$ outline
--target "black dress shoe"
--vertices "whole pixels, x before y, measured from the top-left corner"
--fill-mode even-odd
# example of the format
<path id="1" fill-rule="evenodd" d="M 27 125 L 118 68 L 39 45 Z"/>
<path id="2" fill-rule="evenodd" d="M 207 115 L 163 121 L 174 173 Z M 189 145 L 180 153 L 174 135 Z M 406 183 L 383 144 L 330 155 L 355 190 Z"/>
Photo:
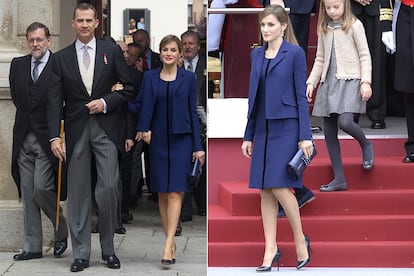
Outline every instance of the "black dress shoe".
<path id="1" fill-rule="evenodd" d="M 312 133 L 318 133 L 322 131 L 322 128 L 319 126 L 311 126 L 310 128 Z"/>
<path id="2" fill-rule="evenodd" d="M 91 228 L 91 233 L 99 233 L 99 229 L 97 224 L 95 227 Z"/>
<path id="3" fill-rule="evenodd" d="M 412 153 L 408 155 L 401 161 L 404 163 L 413 163 L 414 161 L 414 153 Z"/>
<path id="4" fill-rule="evenodd" d="M 129 222 L 133 221 L 133 215 L 131 213 L 125 212 L 127 213 L 122 213 L 121 215 L 121 219 L 122 223 L 131 223 Z"/>
<path id="5" fill-rule="evenodd" d="M 123 225 L 117 225 L 115 229 L 115 233 L 120 234 L 126 234 L 126 229 L 127 228 L 123 227 Z"/>
<path id="6" fill-rule="evenodd" d="M 187 222 L 192 221 L 192 217 L 185 217 L 180 219 L 182 223 L 183 222 Z"/>
<path id="7" fill-rule="evenodd" d="M 197 213 L 198 213 L 199 216 L 206 216 L 206 213 L 205 209 L 201 208 L 199 208 Z"/>
<path id="8" fill-rule="evenodd" d="M 56 241 L 54 247 L 54 256 L 56 257 L 60 256 L 64 253 L 67 248 L 67 239 L 60 241 Z"/>
<path id="9" fill-rule="evenodd" d="M 298 194 L 297 199 L 299 208 L 301 208 L 305 205 L 309 203 L 315 199 L 315 197 L 312 191 L 308 189 L 307 190 L 305 194 L 299 196 Z"/>
<path id="10" fill-rule="evenodd" d="M 176 229 L 175 236 L 181 236 L 182 232 L 182 229 L 181 222 L 179 222 Z"/>
<path id="11" fill-rule="evenodd" d="M 75 259 L 71 266 L 70 271 L 72 272 L 76 272 L 83 271 L 84 269 L 89 267 L 89 262 L 88 260 L 80 259 Z"/>
<path id="12" fill-rule="evenodd" d="M 382 121 L 376 121 L 372 122 L 371 127 L 371 129 L 384 129 L 386 128 L 385 121 L 381 120 Z"/>
<path id="13" fill-rule="evenodd" d="M 42 258 L 42 252 L 30 252 L 24 251 L 20 253 L 13 256 L 13 258 L 15 261 L 26 260 L 34 259 L 38 258 Z"/>
<path id="14" fill-rule="evenodd" d="M 107 262 L 107 264 L 108 268 L 115 269 L 119 269 L 121 266 L 120 262 L 116 255 L 112 255 L 110 256 L 102 254 L 102 260 Z"/>

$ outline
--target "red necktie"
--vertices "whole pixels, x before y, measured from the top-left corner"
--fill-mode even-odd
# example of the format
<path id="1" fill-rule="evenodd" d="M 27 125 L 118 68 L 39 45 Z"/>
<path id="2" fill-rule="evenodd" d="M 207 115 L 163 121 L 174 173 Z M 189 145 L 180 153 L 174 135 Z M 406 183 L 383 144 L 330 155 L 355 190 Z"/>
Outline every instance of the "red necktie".
<path id="1" fill-rule="evenodd" d="M 148 65 L 147 61 L 146 56 L 144 56 L 143 61 L 143 70 L 146 71 L 148 70 Z"/>

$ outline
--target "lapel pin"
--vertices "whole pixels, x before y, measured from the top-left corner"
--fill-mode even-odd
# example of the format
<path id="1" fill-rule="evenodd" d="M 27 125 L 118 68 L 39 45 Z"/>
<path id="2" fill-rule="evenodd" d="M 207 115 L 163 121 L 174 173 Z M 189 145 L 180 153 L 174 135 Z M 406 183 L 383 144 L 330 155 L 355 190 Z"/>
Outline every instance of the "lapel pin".
<path id="1" fill-rule="evenodd" d="M 108 64 L 107 55 L 108 54 L 104 53 L 104 64 L 107 65 Z"/>

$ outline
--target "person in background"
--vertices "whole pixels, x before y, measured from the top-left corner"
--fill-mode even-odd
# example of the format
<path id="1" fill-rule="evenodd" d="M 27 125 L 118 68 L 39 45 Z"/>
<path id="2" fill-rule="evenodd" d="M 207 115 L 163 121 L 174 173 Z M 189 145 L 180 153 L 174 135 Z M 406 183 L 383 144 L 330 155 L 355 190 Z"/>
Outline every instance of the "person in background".
<path id="1" fill-rule="evenodd" d="M 173 35 L 167 35 L 160 41 L 160 57 L 162 61 L 162 67 L 154 69 L 144 73 L 144 79 L 141 87 L 142 99 L 141 111 L 137 126 L 136 140 L 143 140 L 149 145 L 151 178 L 151 190 L 158 193 L 158 205 L 164 231 L 166 237 L 161 262 L 165 267 L 176 263 L 176 246 L 174 238 L 181 210 L 182 200 L 182 193 L 192 191 L 186 179 L 191 170 L 192 162 L 196 157 L 203 165 L 205 153 L 202 148 L 198 123 L 196 80 L 195 75 L 177 66 L 178 59 L 183 50 L 181 40 Z"/>
<path id="2" fill-rule="evenodd" d="M 134 42 L 140 45 L 143 49 L 145 56 L 144 60 L 143 61 L 143 67 L 144 71 L 157 68 L 161 66 L 163 64 L 161 63 L 159 54 L 151 50 L 150 45 L 150 37 L 149 32 L 143 29 L 139 29 L 133 33 L 133 42 Z"/>
<path id="3" fill-rule="evenodd" d="M 147 29 L 145 27 L 145 18 L 143 17 L 141 17 L 139 21 L 137 23 L 137 29 L 145 29 L 143 30 Z"/>
<path id="4" fill-rule="evenodd" d="M 387 110 L 387 75 L 387 54 L 384 46 L 381 42 L 381 35 L 382 33 L 380 19 L 380 0 L 351 0 L 351 9 L 354 15 L 363 23 L 366 34 L 372 62 L 372 95 L 366 104 L 366 113 L 371 123 L 371 129 L 385 129 L 386 127 L 385 118 Z M 356 114 L 356 121 L 358 121 L 359 114 Z"/>
<path id="5" fill-rule="evenodd" d="M 281 254 L 276 242 L 276 228 L 279 202 L 284 209 L 289 220 L 293 233 L 297 258 L 297 270 L 309 264 L 310 258 L 310 239 L 303 233 L 299 209 L 296 199 L 290 189 L 302 187 L 302 177 L 296 180 L 291 179 L 285 166 L 296 153 L 299 146 L 308 158 L 313 152 L 312 138 L 306 95 L 306 62 L 304 50 L 298 46 L 288 15 L 284 8 L 279 5 L 271 5 L 266 7 L 260 15 L 259 21 L 261 33 L 265 44 L 251 52 L 251 68 L 250 75 L 247 123 L 241 149 L 243 155 L 251 160 L 249 187 L 260 190 L 261 202 L 261 212 L 265 241 L 265 247 L 262 265 L 256 268 L 256 272 L 270 271 L 273 263 L 278 262 L 278 268 Z"/>
<path id="6" fill-rule="evenodd" d="M 404 101 L 406 112 L 408 138 L 405 143 L 406 156 L 402 160 L 403 163 L 414 163 L 414 77 L 414 47 L 413 43 L 414 39 L 414 0 L 401 0 L 397 14 L 397 18 L 394 19 L 395 25 L 395 30 L 394 35 L 391 28 L 392 10 L 391 3 L 388 1 L 381 0 L 381 15 L 380 15 L 382 31 L 382 40 L 386 47 L 391 52 L 395 52 L 395 65 L 394 86 L 397 91 L 403 92 L 404 96 Z"/>
<path id="7" fill-rule="evenodd" d="M 145 56 L 144 50 L 143 50 L 142 46 L 134 42 L 132 42 L 128 44 L 127 56 L 126 61 L 128 66 L 133 67 L 137 70 L 141 72 L 144 72 L 143 64 L 143 60 Z"/>
<path id="8" fill-rule="evenodd" d="M 141 29 L 133 33 L 133 42 L 134 42 L 141 46 L 145 56 L 142 61 L 142 67 L 144 72 L 153 69 L 160 67 L 162 64 L 159 53 L 154 52 L 150 47 L 150 36 L 147 30 Z M 148 188 L 151 193 L 149 199 L 152 199 L 155 203 L 157 200 L 157 193 L 153 193 L 151 187 L 151 178 L 150 174 L 149 161 L 150 157 L 149 152 L 148 145 L 144 143 L 143 148 L 144 155 L 145 173 L 146 178 L 145 179 L 146 184 Z"/>
<path id="9" fill-rule="evenodd" d="M 200 38 L 197 32 L 191 31 L 186 31 L 181 36 L 181 40 L 183 45 L 184 61 L 184 68 L 196 74 L 197 84 L 197 112 L 199 120 L 200 130 L 200 135 L 202 139 L 204 151 L 206 146 L 206 128 L 207 124 L 206 105 L 206 57 L 198 54 L 200 47 Z M 191 221 L 193 212 L 192 207 L 192 194 L 194 197 L 197 208 L 197 214 L 204 216 L 206 215 L 206 166 L 204 163 L 203 170 L 204 173 L 200 176 L 198 187 L 191 192 L 185 193 L 181 215 L 181 222 Z"/>
<path id="10" fill-rule="evenodd" d="M 366 137 L 359 125 L 354 122 L 354 113 L 365 113 L 366 102 L 372 96 L 371 83 L 371 58 L 363 25 L 352 13 L 349 0 L 322 0 L 320 4 L 318 24 L 318 43 L 315 61 L 307 82 L 307 92 L 308 102 L 312 101 L 313 91 L 320 80 L 320 84 L 316 96 L 312 115 L 323 117 L 325 139 L 333 170 L 334 178 L 331 182 L 320 187 L 320 191 L 326 192 L 347 190 L 347 184 L 344 173 L 338 136 L 338 127 L 356 139 L 360 145 L 363 157 L 362 168 L 367 171 L 372 169 L 374 165 L 374 146 Z"/>
<path id="11" fill-rule="evenodd" d="M 81 271 L 89 267 L 89 261 L 91 254 L 91 220 L 90 207 L 92 198 L 91 185 L 91 158 L 95 157 L 97 177 L 95 196 L 99 212 L 99 229 L 102 258 L 108 268 L 118 269 L 122 266 L 116 254 L 113 241 L 116 222 L 116 210 L 118 197 L 119 175 L 118 155 L 124 148 L 124 140 L 123 133 L 118 129 L 121 118 L 118 109 L 129 100 L 133 99 L 135 95 L 125 60 L 119 47 L 112 42 L 96 39 L 94 33 L 99 24 L 95 7 L 88 3 L 80 3 L 74 10 L 72 22 L 72 26 L 76 32 L 76 41 L 53 55 L 52 71 L 48 93 L 48 126 L 51 149 L 55 156 L 61 160 L 67 159 L 68 167 L 68 197 L 69 223 L 74 261 L 69 269 L 73 272 Z M 61 118 L 65 120 L 65 145 L 63 148 L 59 136 L 59 127 Z M 125 87 L 115 93 L 110 90 L 115 82 L 119 82 Z"/>
<path id="12" fill-rule="evenodd" d="M 143 141 L 135 142 L 135 135 L 136 133 L 135 128 L 139 114 L 129 112 L 128 107 L 129 104 L 124 106 L 123 110 L 124 114 L 124 121 L 126 122 L 125 135 L 125 151 L 126 153 L 121 172 L 123 185 L 122 198 L 121 219 L 123 223 L 129 223 L 133 220 L 133 216 L 130 212 L 130 208 L 135 205 L 139 195 L 142 193 L 143 180 L 143 176 L 141 154 L 143 150 Z M 135 91 L 139 92 L 141 85 L 143 76 L 142 67 L 143 51 L 141 46 L 136 43 L 132 42 L 127 45 L 127 54 L 126 61 L 130 74 L 130 78 L 133 84 Z M 122 84 L 118 84 L 115 90 L 122 90 L 123 88 Z"/>
<path id="13" fill-rule="evenodd" d="M 132 18 L 129 20 L 128 33 L 128 34 L 132 34 L 137 30 L 136 25 L 136 20 Z"/>
<path id="14" fill-rule="evenodd" d="M 48 27 L 39 22 L 35 22 L 26 27 L 26 41 L 30 54 L 12 59 L 9 78 L 11 96 L 16 109 L 15 121 L 13 129 L 12 164 L 12 175 L 23 203 L 24 230 L 23 249 L 21 253 L 14 255 L 13 259 L 17 261 L 43 257 L 42 248 L 42 232 L 41 209 L 50 220 L 55 230 L 54 256 L 59 257 L 66 251 L 68 233 L 66 221 L 62 213 L 59 214 L 59 226 L 56 231 L 57 193 L 57 159 L 50 150 L 47 126 L 47 90 L 50 84 L 49 80 L 51 75 L 50 62 L 52 53 L 49 49 L 52 43 Z"/>

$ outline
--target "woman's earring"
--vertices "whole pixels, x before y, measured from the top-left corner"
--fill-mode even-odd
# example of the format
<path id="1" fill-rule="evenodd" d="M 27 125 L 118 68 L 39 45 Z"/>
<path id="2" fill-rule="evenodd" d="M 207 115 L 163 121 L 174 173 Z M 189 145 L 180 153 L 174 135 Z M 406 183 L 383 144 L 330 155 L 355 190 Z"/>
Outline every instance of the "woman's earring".
<path id="1" fill-rule="evenodd" d="M 284 30 L 282 29 L 281 33 L 281 37 L 284 38 Z"/>

